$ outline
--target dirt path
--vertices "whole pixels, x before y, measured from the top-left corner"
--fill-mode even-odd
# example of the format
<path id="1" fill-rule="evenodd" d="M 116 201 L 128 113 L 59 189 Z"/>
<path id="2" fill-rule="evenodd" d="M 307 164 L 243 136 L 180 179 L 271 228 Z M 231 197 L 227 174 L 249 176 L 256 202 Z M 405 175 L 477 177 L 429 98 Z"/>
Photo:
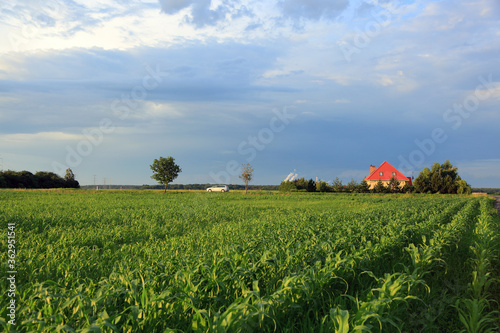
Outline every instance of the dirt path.
<path id="1" fill-rule="evenodd" d="M 496 200 L 495 204 L 495 208 L 497 209 L 499 216 L 500 214 L 500 196 L 494 196 L 494 197 Z"/>

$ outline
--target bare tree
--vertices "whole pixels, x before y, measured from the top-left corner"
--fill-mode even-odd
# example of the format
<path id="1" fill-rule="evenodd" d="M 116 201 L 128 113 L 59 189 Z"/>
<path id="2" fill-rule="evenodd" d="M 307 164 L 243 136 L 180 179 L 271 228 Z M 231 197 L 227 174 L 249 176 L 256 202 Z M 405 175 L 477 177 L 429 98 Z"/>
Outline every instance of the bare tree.
<path id="1" fill-rule="evenodd" d="M 248 187 L 248 183 L 252 180 L 254 168 L 253 170 L 253 167 L 248 163 L 241 166 L 243 167 L 241 168 L 242 172 L 240 176 L 238 177 L 244 182 L 245 186 L 245 194 L 247 194 Z"/>

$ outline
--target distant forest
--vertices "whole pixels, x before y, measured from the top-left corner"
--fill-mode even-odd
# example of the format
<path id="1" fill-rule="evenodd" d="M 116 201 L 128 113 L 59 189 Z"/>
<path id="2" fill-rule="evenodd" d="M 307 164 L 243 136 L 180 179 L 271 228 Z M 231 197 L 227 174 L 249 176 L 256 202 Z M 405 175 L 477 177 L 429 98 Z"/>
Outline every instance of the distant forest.
<path id="1" fill-rule="evenodd" d="M 80 188 L 87 189 L 94 189 L 96 188 L 105 189 L 164 189 L 163 185 L 124 185 L 85 185 Z M 169 184 L 167 188 L 169 190 L 205 190 L 209 187 L 213 186 L 213 184 Z M 279 189 L 279 185 L 249 185 L 248 190 L 269 190 L 273 191 Z M 245 185 L 228 185 L 231 190 L 245 190 Z"/>
<path id="2" fill-rule="evenodd" d="M 472 188 L 472 191 L 475 192 L 480 192 L 490 194 L 496 194 L 500 195 L 500 188 Z"/>

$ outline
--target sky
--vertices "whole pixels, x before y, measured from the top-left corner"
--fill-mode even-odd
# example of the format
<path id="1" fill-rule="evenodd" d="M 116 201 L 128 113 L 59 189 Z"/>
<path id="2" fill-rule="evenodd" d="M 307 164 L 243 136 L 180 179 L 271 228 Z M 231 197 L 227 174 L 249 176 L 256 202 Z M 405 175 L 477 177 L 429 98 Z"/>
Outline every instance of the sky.
<path id="1" fill-rule="evenodd" d="M 408 176 L 417 177 L 422 168 L 449 160 L 472 187 L 500 187 L 500 3 L 496 0 L 423 0 L 419 1 L 387 0 L 124 0 L 47 0 L 3 1 L 0 5 L 0 170 L 53 171 L 63 176 L 70 167 L 81 185 L 108 184 L 134 185 L 155 184 L 150 166 L 156 158 L 172 156 L 182 170 L 175 184 L 211 183 L 240 184 L 240 166 L 249 162 L 255 170 L 251 184 L 279 184 L 291 171 L 307 179 L 361 181 L 369 172 L 370 166 L 387 161 Z"/>

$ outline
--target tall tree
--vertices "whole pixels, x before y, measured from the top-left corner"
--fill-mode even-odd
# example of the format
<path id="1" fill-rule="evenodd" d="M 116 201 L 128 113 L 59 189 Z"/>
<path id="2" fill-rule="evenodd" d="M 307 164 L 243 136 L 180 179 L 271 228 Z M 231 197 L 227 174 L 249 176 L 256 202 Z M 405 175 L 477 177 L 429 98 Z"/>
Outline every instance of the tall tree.
<path id="1" fill-rule="evenodd" d="M 75 180 L 75 176 L 73 172 L 70 168 L 68 168 L 64 177 L 66 187 L 71 188 L 78 188 L 80 187 L 79 182 Z"/>
<path id="2" fill-rule="evenodd" d="M 425 193 L 429 191 L 430 191 L 430 185 L 431 171 L 426 167 L 420 172 L 418 177 L 415 180 L 414 185 L 417 192 L 421 193 Z"/>
<path id="3" fill-rule="evenodd" d="M 307 187 L 307 191 L 310 192 L 315 192 L 316 190 L 316 184 L 314 180 L 312 179 L 311 178 L 308 182 Z"/>
<path id="4" fill-rule="evenodd" d="M 458 174 L 458 169 L 451 164 L 449 160 L 446 160 L 443 164 L 435 163 L 432 166 L 431 170 L 424 168 L 415 180 L 415 189 L 419 192 L 424 193 L 428 192 L 433 193 L 446 193 L 455 194 L 453 193 L 464 194 L 471 193 L 470 185 L 465 182 Z"/>
<path id="5" fill-rule="evenodd" d="M 239 174 L 239 178 L 244 182 L 245 186 L 245 194 L 247 194 L 248 187 L 248 183 L 252 180 L 253 174 L 254 169 L 253 168 L 249 163 L 242 165 L 241 170 L 242 172 L 240 176 Z"/>
<path id="6" fill-rule="evenodd" d="M 69 167 L 66 171 L 66 173 L 64 177 L 64 178 L 66 181 L 70 181 L 75 180 L 75 176 L 73 172 Z"/>
<path id="7" fill-rule="evenodd" d="M 457 190 L 457 186 L 453 180 L 453 179 L 450 174 L 447 174 L 444 178 L 443 183 L 443 187 L 441 191 L 441 193 L 456 194 Z"/>
<path id="8" fill-rule="evenodd" d="M 336 178 L 333 182 L 332 186 L 334 191 L 337 192 L 341 192 L 345 189 L 342 188 L 344 187 L 341 180 L 337 177 Z"/>
<path id="9" fill-rule="evenodd" d="M 434 172 L 433 173 L 430 180 L 430 186 L 433 193 L 437 193 L 442 191 L 443 187 L 443 179 L 439 170 L 438 170 Z"/>
<path id="10" fill-rule="evenodd" d="M 165 185 L 164 192 L 165 194 L 167 189 L 168 184 L 177 178 L 179 173 L 183 170 L 175 163 L 175 159 L 170 156 L 166 158 L 162 157 L 158 158 L 160 159 L 155 159 L 153 163 L 150 167 L 153 172 L 151 178 L 159 182 L 160 184 Z"/>
<path id="11" fill-rule="evenodd" d="M 300 190 L 306 189 L 307 191 L 308 185 L 308 181 L 303 177 L 299 179 L 294 181 L 295 185 L 299 191 Z"/>

